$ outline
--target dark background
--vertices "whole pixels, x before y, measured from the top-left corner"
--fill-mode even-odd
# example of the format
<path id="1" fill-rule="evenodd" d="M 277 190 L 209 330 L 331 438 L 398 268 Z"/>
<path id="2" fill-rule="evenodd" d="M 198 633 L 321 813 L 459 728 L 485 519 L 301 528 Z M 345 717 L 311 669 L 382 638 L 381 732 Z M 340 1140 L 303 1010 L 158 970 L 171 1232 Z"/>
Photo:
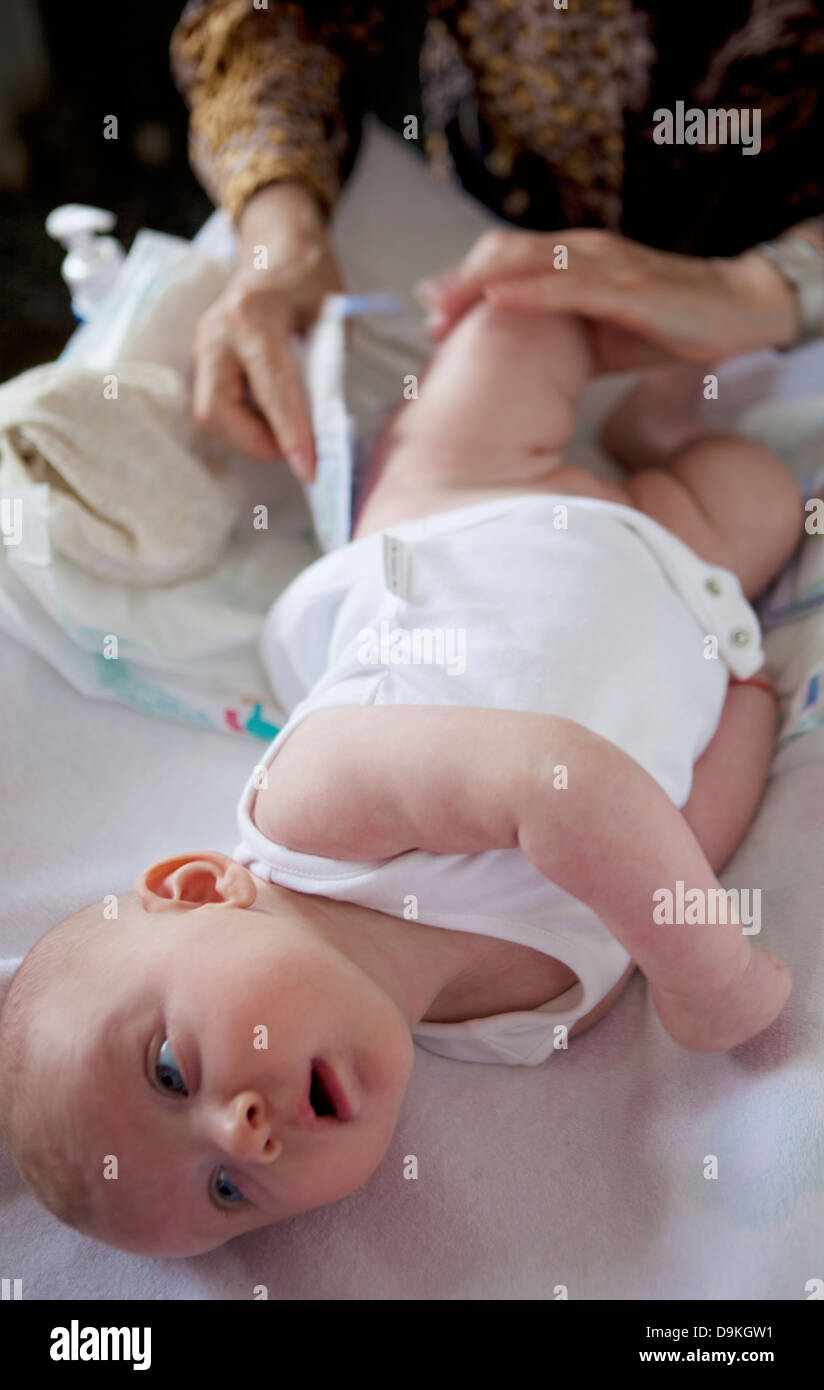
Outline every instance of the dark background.
<path id="1" fill-rule="evenodd" d="M 191 238 L 207 218 L 213 206 L 189 169 L 186 152 L 187 109 L 171 78 L 168 55 L 169 38 L 183 7 L 183 0 L 142 0 L 137 4 L 92 0 L 3 0 L 0 10 L 0 90 L 20 82 L 0 129 L 5 175 L 0 191 L 0 381 L 58 355 L 74 327 L 68 292 L 59 274 L 65 250 L 47 237 L 43 225 L 50 210 L 64 202 L 88 203 L 114 211 L 119 219 L 114 232 L 127 249 L 141 225 Z M 103 139 L 104 116 L 118 115 L 118 140 Z M 39 31 L 40 65 L 28 45 Z"/>
<path id="2" fill-rule="evenodd" d="M 212 211 L 212 204 L 192 173 L 187 160 L 188 110 L 172 79 L 169 60 L 169 38 L 185 6 L 182 0 L 0 0 L 0 381 L 57 356 L 76 325 L 59 267 L 66 251 L 46 236 L 44 224 L 49 211 L 65 202 L 87 203 L 113 211 L 118 219 L 114 232 L 127 251 L 140 226 L 192 238 Z M 368 106 L 382 119 L 398 129 L 405 113 L 419 111 L 417 56 L 425 9 L 420 0 L 408 0 L 403 20 L 371 77 Z M 118 139 L 103 139 L 104 117 L 118 117 Z"/>
<path id="3" fill-rule="evenodd" d="M 185 0 L 0 0 L 0 381 L 58 355 L 75 325 L 59 268 L 65 252 L 45 235 L 45 216 L 63 202 L 86 202 L 117 214 L 115 233 L 127 250 L 140 226 L 191 238 L 213 208 L 190 169 L 187 156 L 188 112 L 170 73 L 169 41 Z M 791 32 L 785 50 L 742 58 L 732 65 L 716 104 L 764 106 L 763 125 L 773 139 L 758 159 L 743 158 L 736 148 L 679 147 L 666 151 L 652 142 L 646 115 L 634 113 L 635 137 L 628 142 L 622 233 L 634 240 L 685 254 L 730 256 L 822 211 L 822 150 L 824 146 L 824 0 L 818 0 Z M 639 0 L 652 16 L 659 55 L 649 109 L 688 94 L 714 50 L 745 16 L 750 0 L 692 0 L 687 12 L 671 0 Z M 392 0 L 380 61 L 356 73 L 351 97 L 397 131 L 408 112 L 422 117 L 417 68 L 427 0 Z M 458 174 L 466 189 L 515 225 L 553 227 L 564 224 L 552 175 L 535 155 L 520 156 L 518 179 L 533 190 L 532 209 L 522 218 L 508 218 L 503 208 L 510 181 L 490 178 L 482 139 L 477 150 L 452 137 L 460 125 L 458 112 L 447 129 Z M 118 116 L 118 140 L 103 139 L 105 116 Z M 337 12 L 337 0 L 307 0 L 307 8 Z M 349 124 L 356 148 L 357 120 Z"/>

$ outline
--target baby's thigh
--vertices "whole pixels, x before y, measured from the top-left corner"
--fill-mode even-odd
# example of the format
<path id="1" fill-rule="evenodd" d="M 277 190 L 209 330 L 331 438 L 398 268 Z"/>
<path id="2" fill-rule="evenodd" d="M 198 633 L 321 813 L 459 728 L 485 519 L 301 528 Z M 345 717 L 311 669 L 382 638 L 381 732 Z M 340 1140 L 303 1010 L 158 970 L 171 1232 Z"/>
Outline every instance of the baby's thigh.
<path id="1" fill-rule="evenodd" d="M 433 451 L 434 466 L 467 474 L 460 481 L 477 481 L 479 469 L 487 481 L 502 482 L 511 476 L 518 459 L 552 455 L 563 448 L 574 430 L 576 402 L 589 377 L 591 365 L 587 335 L 576 316 L 507 313 L 483 302 L 471 308 L 435 352 L 420 383 L 418 399 L 403 407 L 394 423 L 397 440 L 423 444 Z"/>
<path id="2" fill-rule="evenodd" d="M 748 599 L 761 593 L 788 560 L 797 544 L 803 522 L 802 504 L 796 484 L 780 459 L 769 451 L 742 438 L 718 432 L 696 438 L 672 455 L 665 469 L 645 469 L 629 477 L 624 484 L 632 504 L 677 535 L 707 562 L 728 568 L 736 574 Z"/>
<path id="3" fill-rule="evenodd" d="M 587 380 L 591 366 L 588 339 L 579 318 L 569 314 L 539 315 L 506 313 L 482 302 L 469 311 L 436 350 L 422 378 L 418 398 L 401 404 L 386 426 L 372 456 L 354 533 L 356 539 L 396 522 L 502 495 L 551 490 L 557 477 L 558 490 L 588 492 L 587 479 L 565 478 L 562 448 L 574 431 L 576 401 Z"/>

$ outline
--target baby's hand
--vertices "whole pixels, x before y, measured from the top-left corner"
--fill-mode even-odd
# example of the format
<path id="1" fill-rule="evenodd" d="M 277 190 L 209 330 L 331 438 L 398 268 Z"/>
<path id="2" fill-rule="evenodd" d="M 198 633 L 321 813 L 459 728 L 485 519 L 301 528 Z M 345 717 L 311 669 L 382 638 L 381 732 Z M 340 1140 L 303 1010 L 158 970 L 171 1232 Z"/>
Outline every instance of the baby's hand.
<path id="1" fill-rule="evenodd" d="M 719 988 L 692 989 L 683 993 L 651 983 L 651 992 L 658 1015 L 670 1036 L 683 1047 L 699 1051 L 723 1051 L 749 1040 L 771 1024 L 781 1011 L 790 993 L 792 982 L 789 970 L 781 961 L 767 951 L 751 948 L 743 969 L 737 970 L 735 978 Z"/>

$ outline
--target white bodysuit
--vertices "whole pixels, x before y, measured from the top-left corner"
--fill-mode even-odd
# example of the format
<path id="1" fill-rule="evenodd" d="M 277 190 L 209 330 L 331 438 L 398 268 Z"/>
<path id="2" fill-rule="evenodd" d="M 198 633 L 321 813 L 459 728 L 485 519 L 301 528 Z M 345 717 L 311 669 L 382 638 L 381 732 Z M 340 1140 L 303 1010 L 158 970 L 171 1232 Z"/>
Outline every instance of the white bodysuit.
<path id="1" fill-rule="evenodd" d="M 544 494 L 496 499 L 400 524 L 346 545 L 309 566 L 280 596 L 267 617 L 260 650 L 273 687 L 290 717 L 261 760 L 267 767 L 296 726 L 318 708 L 371 705 L 459 705 L 550 713 L 570 718 L 611 740 L 644 767 L 680 808 L 689 798 L 693 766 L 718 727 L 730 671 L 746 679 L 764 663 L 757 618 L 732 571 L 709 565 L 661 525 L 631 507 L 592 498 Z M 631 958 L 592 911 L 542 876 L 519 849 L 446 856 L 415 849 L 385 861 L 354 863 L 297 853 L 269 841 L 253 824 L 249 812 L 259 784 L 259 763 L 244 790 L 238 814 L 242 840 L 234 856 L 259 876 L 294 890 L 357 903 L 400 918 L 500 938 L 543 951 L 570 966 L 580 981 L 541 1008 L 452 1023 L 420 1022 L 412 1035 L 426 1049 L 460 1060 L 529 1065 L 542 1063 L 571 1026 L 605 996 L 622 975 Z"/>

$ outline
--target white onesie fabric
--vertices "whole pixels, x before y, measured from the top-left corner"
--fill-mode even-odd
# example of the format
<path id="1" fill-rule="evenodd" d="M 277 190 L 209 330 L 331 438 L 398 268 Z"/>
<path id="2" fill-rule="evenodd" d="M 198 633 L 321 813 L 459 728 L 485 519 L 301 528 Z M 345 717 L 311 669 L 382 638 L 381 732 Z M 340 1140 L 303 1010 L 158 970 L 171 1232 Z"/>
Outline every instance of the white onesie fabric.
<path id="1" fill-rule="evenodd" d="M 519 849 L 446 856 L 415 849 L 385 861 L 345 862 L 291 851 L 266 839 L 249 816 L 261 774 L 299 723 L 319 708 L 373 705 L 460 705 L 557 714 L 576 721 L 616 744 L 645 768 L 680 808 L 689 798 L 693 766 L 718 727 L 730 671 L 743 679 L 764 664 L 759 623 L 733 572 L 707 564 L 668 530 L 631 507 L 587 497 L 538 494 L 495 499 L 394 526 L 334 550 L 299 575 L 269 610 L 261 642 L 262 659 L 288 720 L 250 777 L 237 812 L 242 839 L 234 857 L 260 877 L 294 890 L 361 904 L 399 918 L 509 940 L 554 956 L 576 972 L 579 983 L 542 1007 L 453 1023 L 419 1022 L 413 1039 L 430 1051 L 458 1060 L 535 1065 L 551 1056 L 563 1034 L 615 986 L 631 958 L 591 910 L 542 876 Z"/>

